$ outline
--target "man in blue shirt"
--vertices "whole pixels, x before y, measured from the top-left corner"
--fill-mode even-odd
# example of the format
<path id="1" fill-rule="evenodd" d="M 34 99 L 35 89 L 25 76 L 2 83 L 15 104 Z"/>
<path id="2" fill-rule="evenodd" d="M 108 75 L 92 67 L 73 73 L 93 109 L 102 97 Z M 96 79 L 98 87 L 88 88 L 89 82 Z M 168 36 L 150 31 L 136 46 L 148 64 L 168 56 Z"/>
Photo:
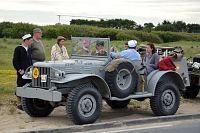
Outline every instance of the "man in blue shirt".
<path id="1" fill-rule="evenodd" d="M 135 50 L 137 43 L 137 41 L 135 40 L 132 40 L 128 41 L 128 47 L 130 47 L 126 50 L 123 50 L 123 51 L 119 53 L 111 52 L 110 54 L 111 58 L 124 58 L 130 61 L 136 60 L 140 60 L 140 54 Z"/>

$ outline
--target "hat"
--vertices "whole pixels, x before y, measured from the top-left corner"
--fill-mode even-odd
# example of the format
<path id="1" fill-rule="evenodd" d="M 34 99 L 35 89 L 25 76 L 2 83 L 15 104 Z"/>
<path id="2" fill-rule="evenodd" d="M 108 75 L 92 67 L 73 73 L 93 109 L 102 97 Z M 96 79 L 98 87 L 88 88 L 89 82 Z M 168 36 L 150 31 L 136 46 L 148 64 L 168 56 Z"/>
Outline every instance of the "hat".
<path id="1" fill-rule="evenodd" d="M 137 43 L 137 41 L 135 40 L 132 40 L 128 41 L 128 46 L 131 47 L 136 47 Z"/>
<path id="2" fill-rule="evenodd" d="M 30 34 L 27 34 L 23 36 L 22 39 L 25 40 L 29 38 L 32 38 Z"/>
<path id="3" fill-rule="evenodd" d="M 104 41 L 98 40 L 97 39 L 96 45 L 98 46 L 102 45 L 100 46 L 104 46 Z"/>
<path id="4" fill-rule="evenodd" d="M 42 33 L 41 29 L 37 28 L 36 27 L 33 31 L 33 35 L 35 33 L 39 33 L 37 32 Z"/>

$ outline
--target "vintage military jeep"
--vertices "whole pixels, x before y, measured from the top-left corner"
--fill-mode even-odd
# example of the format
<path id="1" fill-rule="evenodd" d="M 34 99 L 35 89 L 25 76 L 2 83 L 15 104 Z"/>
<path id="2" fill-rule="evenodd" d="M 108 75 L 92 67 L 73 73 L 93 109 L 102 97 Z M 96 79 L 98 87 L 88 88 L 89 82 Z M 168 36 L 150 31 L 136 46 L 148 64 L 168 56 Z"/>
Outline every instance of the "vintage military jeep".
<path id="1" fill-rule="evenodd" d="M 186 70 L 187 64 L 185 57 L 174 63 L 179 66 L 176 72 L 171 70 L 163 71 L 156 70 L 147 76 L 144 76 L 144 67 L 143 60 L 139 60 L 131 62 L 125 59 L 120 58 L 116 59 L 112 59 L 110 56 L 110 38 L 97 38 L 71 37 L 71 55 L 70 59 L 61 61 L 55 61 L 37 62 L 30 68 L 30 72 L 27 68 L 26 74 L 22 77 L 25 78 L 32 79 L 32 82 L 22 87 L 17 87 L 16 95 L 22 97 L 22 106 L 26 113 L 32 117 L 47 117 L 57 106 L 66 106 L 66 111 L 69 118 L 76 124 L 87 124 L 95 122 L 99 117 L 102 107 L 102 99 L 104 99 L 110 107 L 114 109 L 127 107 L 131 99 L 136 99 L 141 101 L 146 98 L 150 98 L 150 106 L 155 115 L 162 116 L 175 114 L 179 107 L 180 101 L 180 91 L 184 91 L 186 87 L 190 85 L 188 74 Z M 104 42 L 104 49 L 106 54 L 102 55 L 91 55 L 92 52 L 96 52 L 96 44 L 99 40 Z M 86 39 L 89 44 L 89 52 L 82 52 L 83 44 Z"/>
<path id="2" fill-rule="evenodd" d="M 188 58 L 188 69 L 190 81 L 190 86 L 186 87 L 186 91 L 183 92 L 182 95 L 184 98 L 196 98 L 197 94 L 198 95 L 200 88 L 200 54 L 197 54 L 193 57 Z"/>

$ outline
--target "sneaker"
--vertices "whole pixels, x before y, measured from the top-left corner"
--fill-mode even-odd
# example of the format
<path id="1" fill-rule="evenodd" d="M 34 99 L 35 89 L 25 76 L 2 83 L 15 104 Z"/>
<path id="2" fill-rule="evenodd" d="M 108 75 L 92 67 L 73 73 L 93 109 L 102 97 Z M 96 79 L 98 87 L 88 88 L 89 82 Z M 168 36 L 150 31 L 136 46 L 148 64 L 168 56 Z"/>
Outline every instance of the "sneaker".
<path id="1" fill-rule="evenodd" d="M 22 105 L 18 105 L 17 108 L 22 111 L 24 111 L 22 107 Z"/>

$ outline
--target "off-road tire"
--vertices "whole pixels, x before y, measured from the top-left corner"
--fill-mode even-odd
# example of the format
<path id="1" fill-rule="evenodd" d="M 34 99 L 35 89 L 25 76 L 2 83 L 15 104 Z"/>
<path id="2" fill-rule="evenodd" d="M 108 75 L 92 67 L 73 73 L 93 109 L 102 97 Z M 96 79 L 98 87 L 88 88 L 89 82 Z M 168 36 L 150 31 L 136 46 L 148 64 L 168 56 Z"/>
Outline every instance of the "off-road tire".
<path id="1" fill-rule="evenodd" d="M 199 92 L 199 88 L 200 90 L 199 86 L 195 85 L 190 85 L 192 86 L 186 87 L 186 91 L 181 93 L 182 97 L 187 99 L 190 98 L 196 98 Z"/>
<path id="2" fill-rule="evenodd" d="M 123 101 L 121 101 L 109 100 L 107 98 L 106 103 L 113 109 L 118 109 L 128 107 L 126 106 L 130 103 L 130 99 Z"/>
<path id="3" fill-rule="evenodd" d="M 158 82 L 158 83 L 155 90 L 155 94 L 154 96 L 150 98 L 150 104 L 151 108 L 155 115 L 160 116 L 172 115 L 175 114 L 179 107 L 180 103 L 180 94 L 178 88 L 175 84 L 176 83 L 170 82 Z"/>
<path id="4" fill-rule="evenodd" d="M 66 111 L 70 120 L 74 122 L 73 123 L 80 125 L 85 124 L 90 124 L 96 121 L 98 118 L 101 112 L 102 106 L 102 99 L 101 95 L 97 89 L 93 86 L 91 85 L 86 84 L 79 86 L 72 90 L 69 94 L 67 100 L 66 107 Z"/>
<path id="5" fill-rule="evenodd" d="M 105 79 L 110 89 L 111 93 L 112 96 L 120 98 L 124 98 L 128 96 L 133 92 L 136 85 L 136 73 L 132 64 L 128 62 L 126 62 L 119 64 L 119 66 L 114 71 L 110 72 L 107 71 L 105 75 Z M 125 75 L 129 75 L 125 77 L 124 77 Z"/>
<path id="6" fill-rule="evenodd" d="M 54 109 L 54 107 L 48 102 L 50 101 L 40 100 L 42 99 L 28 98 L 22 98 L 22 105 L 23 109 L 29 116 L 34 117 L 47 117 Z"/>

